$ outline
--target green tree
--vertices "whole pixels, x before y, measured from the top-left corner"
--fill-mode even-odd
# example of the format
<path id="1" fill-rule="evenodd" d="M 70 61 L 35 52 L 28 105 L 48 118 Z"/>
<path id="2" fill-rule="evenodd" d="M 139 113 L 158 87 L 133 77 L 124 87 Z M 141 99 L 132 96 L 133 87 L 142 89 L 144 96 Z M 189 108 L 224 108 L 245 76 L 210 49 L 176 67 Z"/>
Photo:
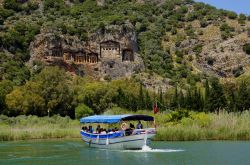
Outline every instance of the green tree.
<path id="1" fill-rule="evenodd" d="M 84 104 L 81 104 L 75 108 L 75 116 L 78 120 L 79 119 L 82 117 L 89 116 L 89 115 L 93 115 L 94 113 L 94 111 L 90 108 Z"/>
<path id="2" fill-rule="evenodd" d="M 18 12 L 22 10 L 23 8 L 22 9 L 22 4 L 19 2 L 15 0 L 4 0 L 3 5 L 5 9 L 11 9 Z"/>
<path id="3" fill-rule="evenodd" d="M 230 112 L 234 112 L 238 111 L 237 108 L 237 96 L 235 95 L 235 91 L 231 90 L 230 89 L 229 97 L 228 102 L 229 100 L 228 107 L 228 111 Z"/>
<path id="4" fill-rule="evenodd" d="M 209 82 L 206 78 L 205 87 L 205 99 L 204 97 L 205 103 L 206 103 L 210 94 L 210 91 Z"/>
<path id="5" fill-rule="evenodd" d="M 116 104 L 120 107 L 126 107 L 127 99 L 123 90 L 121 87 L 118 87 L 117 91 L 117 95 L 115 99 Z"/>
<path id="6" fill-rule="evenodd" d="M 28 80 L 30 76 L 30 72 L 29 70 L 23 63 L 10 60 L 11 61 L 4 62 L 2 65 L 5 70 L 4 71 L 1 76 L 5 78 L 4 79 L 10 80 L 16 85 L 22 85 Z"/>
<path id="7" fill-rule="evenodd" d="M 213 112 L 218 112 L 220 109 L 225 108 L 226 104 L 226 98 L 225 98 L 222 85 L 220 84 L 218 79 L 213 79 L 211 83 L 211 87 L 206 103 L 205 107 L 206 111 Z"/>
<path id="8" fill-rule="evenodd" d="M 179 102 L 180 104 L 179 100 L 179 96 L 177 84 L 175 88 L 174 94 L 171 101 L 170 106 L 172 109 L 177 109 L 178 107 L 178 110 L 180 106 Z"/>
<path id="9" fill-rule="evenodd" d="M 5 114 L 9 116 L 15 116 L 19 115 L 24 114 L 24 111 L 27 110 L 28 104 L 29 103 L 24 102 L 24 98 L 23 94 L 24 94 L 20 88 L 17 88 L 13 90 L 10 94 L 6 95 L 6 104 L 8 108 L 8 110 Z"/>
<path id="10" fill-rule="evenodd" d="M 140 105 L 139 106 L 140 109 L 144 109 L 145 107 L 145 101 L 143 87 L 141 82 L 140 84 L 140 88 L 138 101 Z"/>
<path id="11" fill-rule="evenodd" d="M 74 110 L 74 106 L 76 105 L 72 105 L 73 97 L 73 92 L 71 86 L 71 81 L 70 77 L 66 74 L 64 70 L 60 69 L 58 68 L 60 67 L 47 67 L 44 69 L 36 76 L 35 77 L 33 81 L 38 83 L 42 85 L 41 86 L 40 94 L 45 101 L 45 106 L 47 110 L 50 110 L 50 113 L 53 114 L 69 115 L 70 117 L 74 117 L 75 113 Z"/>
<path id="12" fill-rule="evenodd" d="M 5 19 L 14 14 L 14 11 L 12 10 L 5 9 L 0 7 L 0 25 L 2 25 L 5 20 Z"/>
<path id="13" fill-rule="evenodd" d="M 84 92 L 81 97 L 83 98 L 82 100 L 84 104 L 85 104 L 95 111 L 95 113 L 98 114 L 102 113 L 106 110 L 104 109 L 110 108 L 113 106 L 115 98 L 116 95 L 117 97 L 116 89 L 112 87 L 105 83 L 99 82 L 93 82 L 95 83 L 87 84 L 84 88 Z"/>
<path id="14" fill-rule="evenodd" d="M 64 6 L 64 1 L 62 0 L 45 0 L 44 3 L 44 8 L 45 10 L 49 10 L 50 8 L 54 8 L 58 10 L 62 9 Z"/>
<path id="15" fill-rule="evenodd" d="M 159 102 L 158 107 L 161 111 L 162 110 L 164 109 L 164 105 L 165 105 L 163 97 L 163 92 L 161 86 L 158 90 L 158 104 Z"/>
<path id="16" fill-rule="evenodd" d="M 152 100 L 149 94 L 148 90 L 146 90 L 145 97 L 145 107 L 147 110 L 151 110 L 153 106 Z"/>
<path id="17" fill-rule="evenodd" d="M 40 94 L 40 90 L 41 88 L 40 84 L 33 82 L 28 82 L 23 86 L 19 87 L 15 89 L 9 94 L 6 97 L 6 103 L 8 107 L 9 111 L 7 113 L 8 116 L 14 116 L 23 114 L 28 115 L 34 115 L 43 116 L 47 114 L 47 112 L 45 108 L 45 101 Z"/>
<path id="18" fill-rule="evenodd" d="M 234 12 L 228 12 L 227 14 L 230 19 L 235 19 L 239 16 Z"/>
<path id="19" fill-rule="evenodd" d="M 245 22 L 247 18 L 248 17 L 244 14 L 240 14 L 238 20 L 239 23 L 243 25 L 244 23 L 245 25 Z"/>
<path id="20" fill-rule="evenodd" d="M 238 110 L 242 112 L 242 111 L 247 110 L 250 108 L 250 91 L 247 84 L 243 81 L 239 86 L 237 93 L 239 94 L 237 94 L 237 98 L 236 105 Z"/>
<path id="21" fill-rule="evenodd" d="M 8 110 L 7 109 L 5 101 L 6 95 L 10 93 L 13 89 L 13 83 L 9 80 L 2 80 L 4 81 L 0 81 L 0 114 L 4 113 Z"/>
<path id="22" fill-rule="evenodd" d="M 193 101 L 191 89 L 189 88 L 188 87 L 187 93 L 185 99 L 185 106 L 188 110 L 192 110 L 193 105 Z"/>
<path id="23" fill-rule="evenodd" d="M 180 105 L 181 108 L 186 108 L 186 104 L 185 97 L 182 91 L 180 91 L 179 96 L 179 101 L 178 101 Z"/>

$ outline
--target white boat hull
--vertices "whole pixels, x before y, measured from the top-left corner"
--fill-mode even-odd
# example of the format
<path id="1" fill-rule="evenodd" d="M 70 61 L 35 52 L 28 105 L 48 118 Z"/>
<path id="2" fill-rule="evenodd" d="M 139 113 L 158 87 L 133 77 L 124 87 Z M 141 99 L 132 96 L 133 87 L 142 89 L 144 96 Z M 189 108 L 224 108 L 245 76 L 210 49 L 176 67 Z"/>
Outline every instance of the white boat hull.
<path id="1" fill-rule="evenodd" d="M 150 143 L 151 139 L 155 136 L 155 132 L 153 133 L 148 133 L 132 135 L 128 136 L 124 136 L 115 138 L 91 138 L 84 136 L 82 136 L 82 140 L 90 147 L 100 148 L 109 149 L 140 149 L 145 145 L 151 144 Z"/>

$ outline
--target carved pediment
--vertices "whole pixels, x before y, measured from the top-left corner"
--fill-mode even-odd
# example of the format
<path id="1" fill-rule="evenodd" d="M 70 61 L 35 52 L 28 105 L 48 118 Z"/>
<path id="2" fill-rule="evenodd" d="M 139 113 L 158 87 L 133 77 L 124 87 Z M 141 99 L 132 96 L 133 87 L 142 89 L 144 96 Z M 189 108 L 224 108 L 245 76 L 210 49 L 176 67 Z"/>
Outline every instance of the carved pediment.
<path id="1" fill-rule="evenodd" d="M 112 40 L 108 40 L 100 43 L 101 47 L 119 47 L 120 43 Z"/>

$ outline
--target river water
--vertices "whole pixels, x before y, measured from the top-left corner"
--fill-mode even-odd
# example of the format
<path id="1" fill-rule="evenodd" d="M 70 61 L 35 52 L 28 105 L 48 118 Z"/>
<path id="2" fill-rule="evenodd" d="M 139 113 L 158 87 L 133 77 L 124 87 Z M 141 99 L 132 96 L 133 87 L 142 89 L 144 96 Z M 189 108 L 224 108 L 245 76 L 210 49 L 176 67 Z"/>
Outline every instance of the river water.
<path id="1" fill-rule="evenodd" d="M 138 164 L 143 165 L 164 165 L 168 164 L 175 165 L 183 164 L 206 165 L 250 165 L 250 142 L 238 141 L 209 141 L 187 142 L 153 142 L 150 147 L 152 148 L 145 147 L 143 150 L 107 150 L 88 148 L 81 140 L 38 140 L 34 141 L 4 142 L 0 142 L 0 165 L 9 165 L 13 164 L 18 165 L 70 165 L 101 165 L 134 165 Z"/>

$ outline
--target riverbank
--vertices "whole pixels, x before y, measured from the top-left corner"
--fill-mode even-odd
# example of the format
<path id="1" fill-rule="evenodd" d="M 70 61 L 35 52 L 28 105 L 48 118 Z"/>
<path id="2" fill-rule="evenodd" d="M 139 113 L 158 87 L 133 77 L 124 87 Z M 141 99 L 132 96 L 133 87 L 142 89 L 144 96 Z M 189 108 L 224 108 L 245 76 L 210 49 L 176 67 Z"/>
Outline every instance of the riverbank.
<path id="1" fill-rule="evenodd" d="M 178 121 L 174 119 L 177 118 L 181 115 L 157 115 L 156 119 L 158 119 L 159 123 L 164 123 L 159 125 L 157 135 L 154 140 L 165 141 L 165 140 L 174 141 L 183 141 L 206 140 L 250 140 L 250 112 L 247 111 L 242 113 L 233 113 L 221 112 L 218 114 L 211 113 L 207 114 L 203 113 L 196 113 L 192 112 L 188 114 L 188 117 L 182 117 Z M 169 120 L 171 122 L 165 122 Z"/>
<path id="2" fill-rule="evenodd" d="M 181 111 L 180 112 L 166 113 L 159 113 L 155 115 L 157 126 L 157 134 L 154 140 L 161 141 L 182 141 L 205 140 L 250 140 L 250 112 L 248 111 L 240 114 L 238 113 L 230 113 L 222 112 L 218 114 L 208 113 L 210 114 Z M 9 118 L 5 116 L 0 116 L 0 141 L 13 141 L 18 140 L 41 139 L 70 138 L 81 138 L 79 132 L 81 127 L 78 120 L 73 120 L 68 117 L 52 116 L 54 117 L 44 117 L 40 118 L 36 116 L 20 116 L 13 118 Z M 151 112 L 145 111 L 139 111 L 138 113 L 153 115 Z"/>
<path id="3" fill-rule="evenodd" d="M 73 120 L 68 117 L 52 116 L 54 117 L 44 117 L 40 118 L 36 116 L 20 116 L 13 118 L 9 118 L 5 116 L 0 116 L 0 141 L 10 141 L 21 140 L 40 139 L 44 139 L 67 138 L 80 138 L 79 129 L 80 131 L 80 125 L 78 120 Z"/>

